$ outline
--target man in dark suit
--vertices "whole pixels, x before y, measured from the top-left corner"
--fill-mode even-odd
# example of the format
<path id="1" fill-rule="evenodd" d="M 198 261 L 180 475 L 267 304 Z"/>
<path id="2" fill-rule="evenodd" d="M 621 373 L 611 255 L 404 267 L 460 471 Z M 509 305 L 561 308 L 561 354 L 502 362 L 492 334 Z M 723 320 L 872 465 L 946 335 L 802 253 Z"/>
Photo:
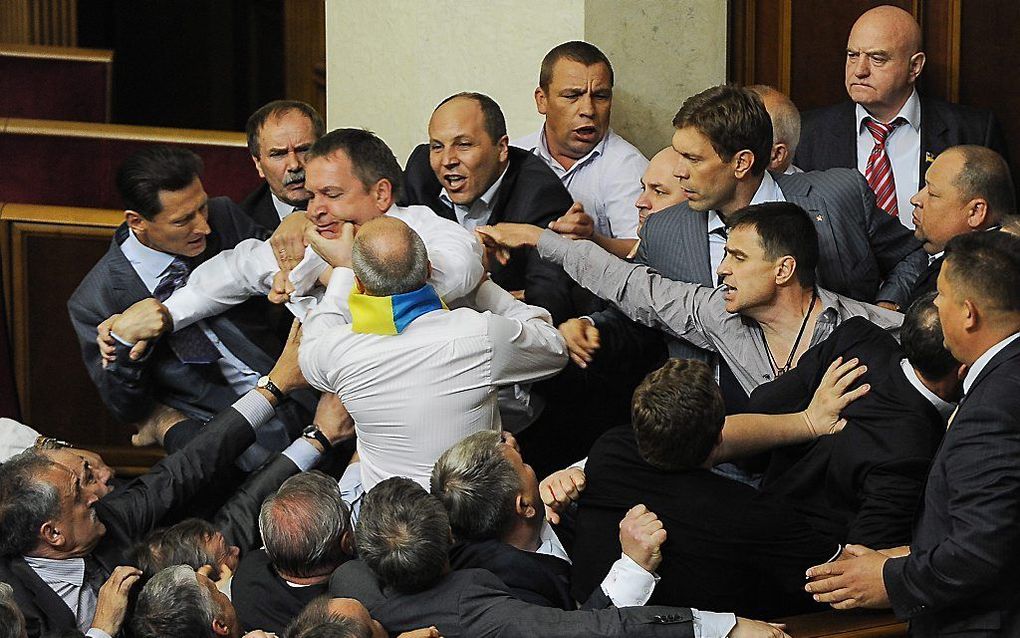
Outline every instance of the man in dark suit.
<path id="1" fill-rule="evenodd" d="M 947 148 L 962 144 L 984 145 L 1006 156 L 1007 148 L 997 120 L 991 112 L 949 103 L 916 94 L 915 83 L 925 64 L 925 55 L 921 50 L 921 28 L 911 14 L 897 7 L 881 6 L 865 12 L 854 25 L 848 38 L 845 82 L 850 101 L 804 113 L 802 139 L 795 158 L 796 165 L 805 170 L 823 170 L 837 167 L 854 168 L 866 175 L 878 194 L 879 207 L 899 217 L 904 226 L 911 227 L 909 198 L 918 189 L 923 188 L 925 171 L 935 158 Z M 891 177 L 884 179 L 884 165 L 890 168 Z"/>
<path id="2" fill-rule="evenodd" d="M 266 182 L 246 197 L 241 206 L 259 226 L 270 231 L 275 230 L 284 218 L 296 210 L 304 211 L 311 194 L 305 187 L 304 158 L 311 146 L 325 131 L 323 120 L 312 106 L 296 100 L 276 100 L 261 107 L 249 117 L 246 126 L 248 148 L 258 173 Z"/>
<path id="3" fill-rule="evenodd" d="M 914 233 L 929 256 L 927 268 L 918 279 L 911 296 L 915 299 L 935 291 L 938 274 L 942 264 L 944 247 L 948 241 L 959 234 L 998 228 L 1005 217 L 1016 213 L 1015 192 L 1008 166 L 1002 156 L 990 149 L 981 146 L 965 145 L 953 147 L 940 154 L 928 168 L 925 177 L 925 183 L 919 192 L 912 197 Z"/>
<path id="4" fill-rule="evenodd" d="M 496 431 L 474 433 L 450 448 L 436 461 L 431 480 L 431 490 L 445 505 L 457 543 L 451 548 L 450 559 L 452 569 L 481 568 L 491 571 L 504 582 L 515 597 L 530 603 L 569 610 L 578 608 L 570 589 L 570 560 L 552 529 L 544 518 L 539 486 L 534 470 L 524 462 L 514 440 L 505 440 Z M 624 554 L 613 565 L 599 587 L 595 587 L 581 608 L 592 609 L 644 605 L 655 588 L 654 573 L 661 559 L 660 547 L 665 538 L 661 523 L 655 514 L 638 505 L 618 522 L 618 538 Z"/>
<path id="5" fill-rule="evenodd" d="M 151 531 L 170 509 L 188 501 L 212 484 L 256 438 L 256 430 L 270 419 L 279 400 L 274 393 L 261 387 L 248 393 L 206 425 L 183 449 L 156 464 L 150 471 L 102 499 L 83 489 L 78 473 L 29 451 L 0 467 L 0 580 L 13 585 L 16 599 L 27 620 L 29 636 L 35 638 L 48 631 L 90 627 L 99 584 L 119 565 L 125 564 L 126 553 L 134 543 Z M 293 341 L 269 375 L 282 397 L 306 384 L 297 365 L 297 340 Z"/>
<path id="6" fill-rule="evenodd" d="M 423 205 L 472 231 L 476 226 L 504 221 L 528 223 L 545 227 L 572 206 L 572 198 L 553 171 L 537 156 L 516 147 L 509 147 L 504 117 L 497 103 L 481 93 L 460 93 L 445 99 L 435 110 L 428 125 L 429 143 L 418 146 L 409 157 L 405 169 L 405 197 L 402 205 Z M 523 291 L 526 303 L 547 308 L 557 324 L 575 314 L 571 295 L 573 284 L 559 267 L 542 261 L 532 248 L 514 250 L 506 263 L 490 260 L 490 277 L 508 291 Z"/>
<path id="7" fill-rule="evenodd" d="M 312 600 L 328 591 L 329 578 L 337 567 L 351 558 L 353 546 L 349 507 L 343 500 L 336 481 L 318 472 L 310 472 L 291 477 L 262 505 L 259 520 L 264 547 L 246 555 L 242 560 L 233 578 L 231 588 L 232 600 L 244 631 L 258 629 L 281 634 L 287 626 Z"/>
<path id="8" fill-rule="evenodd" d="M 282 349 L 283 339 L 266 316 L 272 309 L 264 299 L 255 299 L 208 320 L 182 338 L 161 340 L 147 355 L 137 359 L 122 341 L 111 364 L 103 365 L 96 340 L 98 324 L 144 298 L 164 298 L 183 285 L 194 266 L 247 238 L 262 238 L 262 231 L 239 209 L 226 198 L 208 199 L 200 181 L 201 159 L 185 149 L 157 145 L 139 152 L 123 163 L 116 180 L 126 205 L 125 222 L 115 233 L 110 249 L 86 276 L 67 304 L 87 369 L 109 411 L 119 420 L 128 423 L 145 419 L 159 402 L 203 422 L 226 408 L 265 375 Z M 274 425 L 259 431 L 259 446 L 245 457 L 248 470 L 266 459 L 270 450 L 282 450 L 310 421 L 316 398 L 306 390 L 282 408 Z M 118 334 L 116 324 L 112 332 L 126 338 L 132 329 L 124 324 Z"/>
<path id="9" fill-rule="evenodd" d="M 331 595 L 358 598 L 391 634 L 433 624 L 445 638 L 494 634 L 506 638 L 540 636 L 551 638 L 596 635 L 605 636 L 694 636 L 692 609 L 675 607 L 635 607 L 569 611 L 530 604 L 512 597 L 505 584 L 487 570 L 475 569 L 450 570 L 448 551 L 452 542 L 448 516 L 440 501 L 409 479 L 394 477 L 381 482 L 365 496 L 356 532 L 360 561 L 350 561 L 337 570 L 331 582 Z M 708 613 L 701 623 L 701 638 L 721 638 L 725 636 L 786 636 L 775 626 L 739 618 L 717 625 L 708 622 Z"/>
<path id="10" fill-rule="evenodd" d="M 811 568 L 807 588 L 819 600 L 840 609 L 859 607 L 892 607 L 899 618 L 909 619 L 911 635 L 988 637 L 1020 635 L 1020 591 L 1013 580 L 1020 561 L 1020 450 L 1020 318 L 1020 239 L 1006 233 L 966 233 L 951 240 L 946 247 L 945 263 L 939 275 L 937 305 L 946 345 L 956 359 L 970 367 L 963 383 L 964 393 L 931 467 L 910 547 L 882 553 L 852 544 L 846 551 L 855 558 Z"/>

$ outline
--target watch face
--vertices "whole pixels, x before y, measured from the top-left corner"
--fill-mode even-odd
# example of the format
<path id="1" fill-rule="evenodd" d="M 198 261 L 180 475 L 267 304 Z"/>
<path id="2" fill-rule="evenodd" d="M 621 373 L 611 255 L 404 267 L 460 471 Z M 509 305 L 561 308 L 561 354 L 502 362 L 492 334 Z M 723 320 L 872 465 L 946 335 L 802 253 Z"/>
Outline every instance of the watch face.
<path id="1" fill-rule="evenodd" d="M 268 384 L 269 379 L 265 376 L 261 377 L 257 380 L 257 387 L 261 388 L 265 388 Z"/>

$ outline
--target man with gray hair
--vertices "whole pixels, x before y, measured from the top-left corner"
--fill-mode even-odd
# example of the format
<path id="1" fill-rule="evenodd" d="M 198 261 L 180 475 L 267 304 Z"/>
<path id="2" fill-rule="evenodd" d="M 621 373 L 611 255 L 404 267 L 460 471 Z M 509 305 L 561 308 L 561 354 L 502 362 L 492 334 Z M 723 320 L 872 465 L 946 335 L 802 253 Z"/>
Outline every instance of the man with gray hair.
<path id="1" fill-rule="evenodd" d="M 27 633 L 25 625 L 25 620 L 13 597 L 13 588 L 7 583 L 0 582 L 0 638 L 27 638 Z"/>
<path id="2" fill-rule="evenodd" d="M 232 582 L 232 599 L 244 630 L 260 629 L 281 634 L 288 624 L 316 597 L 327 592 L 329 577 L 336 568 L 350 558 L 354 551 L 349 508 L 343 500 L 336 481 L 317 471 L 294 475 L 282 484 L 278 492 L 263 503 L 258 520 L 265 548 L 244 555 Z"/>
<path id="3" fill-rule="evenodd" d="M 354 224 L 346 223 L 336 229 L 340 245 L 323 299 L 306 319 L 300 354 L 301 369 L 314 388 L 338 395 L 355 421 L 361 476 L 366 491 L 388 476 L 408 476 L 426 486 L 433 464 L 443 451 L 464 437 L 480 430 L 500 430 L 502 425 L 497 403 L 498 388 L 538 380 L 558 372 L 567 363 L 564 344 L 546 310 L 522 303 L 491 281 L 483 281 L 466 302 L 471 306 L 448 310 L 430 283 L 431 264 L 422 239 L 404 222 L 386 215 L 363 224 L 354 238 Z M 342 314 L 340 303 L 349 305 L 350 323 Z"/>
<path id="4" fill-rule="evenodd" d="M 768 170 L 774 173 L 792 174 L 803 171 L 793 165 L 793 158 L 800 140 L 801 128 L 800 112 L 787 95 L 768 85 L 753 85 L 746 88 L 757 94 L 762 100 L 772 122 L 773 130 L 773 143 Z"/>
<path id="5" fill-rule="evenodd" d="M 221 636 L 237 638 L 241 635 L 236 613 L 230 601 L 208 577 L 186 565 L 177 565 L 165 568 L 148 581 L 140 592 L 134 614 L 130 622 L 132 633 L 136 638 L 165 638 L 169 636 L 186 636 L 190 638 L 217 638 Z"/>
<path id="6" fill-rule="evenodd" d="M 545 519 L 538 481 L 533 469 L 525 463 L 512 437 L 505 441 L 497 432 L 483 431 L 469 436 L 443 453 L 432 471 L 431 492 L 441 500 L 447 510 L 456 541 L 450 552 L 451 568 L 485 568 L 497 575 L 517 598 L 536 604 L 568 610 L 578 608 L 570 590 L 570 557 L 560 549 L 552 529 Z M 660 548 L 666 536 L 658 516 L 638 504 L 620 521 L 619 536 L 624 555 L 614 565 L 600 587 L 595 589 L 583 608 L 640 606 L 648 602 L 656 583 L 654 572 L 661 559 Z"/>

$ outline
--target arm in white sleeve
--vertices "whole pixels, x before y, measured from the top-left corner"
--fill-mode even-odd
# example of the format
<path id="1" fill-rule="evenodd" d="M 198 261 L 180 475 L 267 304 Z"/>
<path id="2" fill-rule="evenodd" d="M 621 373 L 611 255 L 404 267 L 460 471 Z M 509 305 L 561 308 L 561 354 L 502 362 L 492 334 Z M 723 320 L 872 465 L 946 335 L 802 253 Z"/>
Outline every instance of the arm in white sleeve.
<path id="1" fill-rule="evenodd" d="M 418 212 L 416 207 L 411 207 L 402 215 L 397 215 L 418 233 L 426 247 L 432 269 L 432 273 L 429 281 L 442 299 L 448 302 L 461 298 L 476 289 L 484 274 L 481 245 L 473 234 L 454 222 L 430 211 Z"/>
<path id="2" fill-rule="evenodd" d="M 735 614 L 703 611 L 692 608 L 694 632 L 695 638 L 727 638 L 736 625 L 736 619 Z"/>
<path id="3" fill-rule="evenodd" d="M 306 315 L 303 325 L 302 336 L 302 346 L 311 343 L 334 328 L 351 323 L 351 316 L 348 300 L 350 293 L 354 286 L 354 275 L 352 269 L 340 267 L 333 269 L 328 285 L 322 297 L 313 310 Z"/>
<path id="4" fill-rule="evenodd" d="M 84 635 L 88 638 L 112 638 L 107 632 L 101 629 L 93 627 L 88 630 Z"/>
<path id="5" fill-rule="evenodd" d="M 173 319 L 174 330 L 179 330 L 202 319 L 219 314 L 253 296 L 268 294 L 271 290 L 273 276 L 279 270 L 269 242 L 255 239 L 248 239 L 239 243 L 232 249 L 223 251 L 201 264 L 190 274 L 187 284 L 173 293 L 164 303 Z"/>
<path id="6" fill-rule="evenodd" d="M 503 315 L 487 314 L 489 336 L 493 349 L 491 373 L 491 383 L 498 386 L 535 381 L 551 376 L 561 370 L 567 363 L 566 344 L 558 331 L 551 323 L 551 318 L 546 310 L 519 302 L 499 287 L 487 281 L 480 287 L 476 297 L 480 309 L 489 308 L 492 304 L 506 302 L 500 295 L 505 295 L 514 301 Z M 494 294 L 501 298 L 489 298 Z"/>
<path id="7" fill-rule="evenodd" d="M 651 596 L 659 579 L 658 576 L 647 571 L 625 554 L 620 557 L 611 567 L 601 586 L 603 591 L 616 607 L 641 606 L 645 605 Z"/>
<path id="8" fill-rule="evenodd" d="M 275 410 L 271 403 L 260 393 L 256 389 L 252 389 L 236 400 L 232 406 L 253 428 L 257 429 L 262 425 L 272 419 L 275 414 Z"/>

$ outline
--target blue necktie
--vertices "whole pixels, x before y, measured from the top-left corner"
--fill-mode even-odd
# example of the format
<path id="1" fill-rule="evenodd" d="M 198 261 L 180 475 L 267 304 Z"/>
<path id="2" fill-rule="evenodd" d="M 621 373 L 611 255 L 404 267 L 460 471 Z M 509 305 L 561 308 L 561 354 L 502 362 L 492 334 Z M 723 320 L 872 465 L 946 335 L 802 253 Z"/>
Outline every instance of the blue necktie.
<path id="1" fill-rule="evenodd" d="M 170 334 L 168 338 L 170 348 L 183 363 L 190 364 L 206 364 L 214 362 L 220 358 L 221 354 L 202 330 L 196 323 Z M 178 256 L 173 260 L 153 292 L 153 296 L 162 303 L 176 290 L 184 286 L 187 282 L 191 269 L 189 262 L 183 258 Z"/>

